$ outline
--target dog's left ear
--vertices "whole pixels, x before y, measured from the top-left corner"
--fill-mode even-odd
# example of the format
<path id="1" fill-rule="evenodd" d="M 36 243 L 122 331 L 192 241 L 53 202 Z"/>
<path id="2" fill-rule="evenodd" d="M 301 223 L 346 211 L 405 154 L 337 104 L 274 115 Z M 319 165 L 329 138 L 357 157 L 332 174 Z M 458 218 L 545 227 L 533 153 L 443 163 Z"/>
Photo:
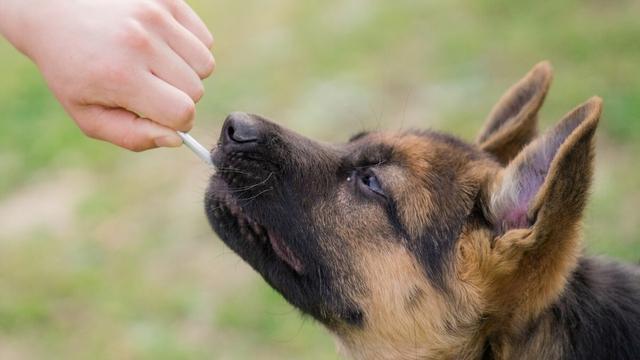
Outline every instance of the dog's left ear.
<path id="1" fill-rule="evenodd" d="M 524 148 L 512 162 L 504 169 L 491 195 L 490 212 L 498 233 L 502 234 L 512 229 L 523 228 L 539 225 L 541 221 L 551 226 L 562 221 L 577 220 L 581 215 L 586 199 L 591 177 L 593 160 L 592 139 L 601 114 L 602 102 L 600 98 L 594 97 L 567 114 L 556 126 Z"/>
<path id="2" fill-rule="evenodd" d="M 531 306 L 535 308 L 542 306 L 561 290 L 571 269 L 575 266 L 580 249 L 579 236 L 579 225 L 586 202 L 592 176 L 593 158 L 593 138 L 601 115 L 602 103 L 600 98 L 594 97 L 569 113 L 553 128 L 529 144 L 497 175 L 485 199 L 485 213 L 494 227 L 495 238 L 492 245 L 493 273 L 504 277 L 494 283 L 504 283 L 496 290 L 502 302 L 497 306 Z"/>
<path id="3" fill-rule="evenodd" d="M 492 154 L 504 165 L 514 158 L 523 147 L 533 139 L 537 131 L 537 114 L 543 103 L 552 81 L 552 69 L 549 62 L 543 61 L 534 66 L 532 70 L 506 92 L 491 111 L 476 141 L 480 148 Z"/>

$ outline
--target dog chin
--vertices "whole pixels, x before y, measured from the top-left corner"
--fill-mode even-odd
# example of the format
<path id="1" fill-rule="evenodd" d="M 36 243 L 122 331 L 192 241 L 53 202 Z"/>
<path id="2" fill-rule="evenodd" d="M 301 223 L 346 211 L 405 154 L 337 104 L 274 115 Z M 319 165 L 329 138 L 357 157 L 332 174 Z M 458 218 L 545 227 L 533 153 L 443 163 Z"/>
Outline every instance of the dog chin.
<path id="1" fill-rule="evenodd" d="M 243 209 L 227 183 L 221 177 L 213 176 L 206 198 L 206 213 L 213 228 L 225 243 L 237 252 L 255 268 L 254 261 L 269 262 L 274 261 L 292 270 L 298 275 L 303 273 L 304 267 L 302 262 L 286 243 L 284 237 L 268 226 L 258 221 Z"/>

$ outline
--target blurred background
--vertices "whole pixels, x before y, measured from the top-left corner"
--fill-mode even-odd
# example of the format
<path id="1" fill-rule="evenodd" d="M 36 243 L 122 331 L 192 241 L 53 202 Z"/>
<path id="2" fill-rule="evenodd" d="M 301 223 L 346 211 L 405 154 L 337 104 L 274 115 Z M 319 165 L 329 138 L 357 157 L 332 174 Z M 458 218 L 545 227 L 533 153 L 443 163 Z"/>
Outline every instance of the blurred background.
<path id="1" fill-rule="evenodd" d="M 337 359 L 332 339 L 320 326 L 298 314 L 216 238 L 206 222 L 201 203 L 210 171 L 185 148 L 134 154 L 84 137 L 48 91 L 36 69 L 5 42 L 0 43 L 0 359 L 60 358 L 69 359 Z M 596 179 L 585 223 L 587 251 L 630 261 L 640 260 L 640 167 L 637 159 L 640 149 L 640 4 L 635 0 L 544 1 L 410 1 L 331 0 L 319 1 L 275 0 L 189 0 L 216 36 L 217 72 L 206 84 L 207 94 L 199 105 L 194 135 L 208 146 L 215 144 L 225 114 L 238 110 L 260 113 L 307 136 L 338 143 L 361 129 L 437 128 L 471 140 L 501 93 L 540 60 L 551 59 L 557 75 L 540 117 L 543 128 L 595 93 L 605 98 L 605 110 L 598 137 Z"/>

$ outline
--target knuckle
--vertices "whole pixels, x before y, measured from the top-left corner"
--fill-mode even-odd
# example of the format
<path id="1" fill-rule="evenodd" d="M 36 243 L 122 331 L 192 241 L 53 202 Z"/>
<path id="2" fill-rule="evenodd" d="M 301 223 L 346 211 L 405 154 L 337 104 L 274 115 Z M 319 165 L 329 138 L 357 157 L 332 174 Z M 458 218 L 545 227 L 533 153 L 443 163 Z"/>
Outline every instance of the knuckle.
<path id="1" fill-rule="evenodd" d="M 192 116 L 191 118 L 185 119 L 180 125 L 177 130 L 179 130 L 183 132 L 188 132 L 193 128 L 194 124 L 194 119 Z"/>
<path id="2" fill-rule="evenodd" d="M 205 28 L 203 32 L 200 33 L 198 37 L 200 41 L 206 48 L 210 50 L 214 48 L 215 42 L 213 35 Z"/>
<path id="3" fill-rule="evenodd" d="M 145 144 L 138 140 L 134 135 L 133 129 L 129 129 L 121 138 L 120 141 L 120 145 L 125 148 L 131 151 L 136 152 L 140 152 L 146 149 Z"/>
<path id="4" fill-rule="evenodd" d="M 179 117 L 186 120 L 190 119 L 194 116 L 195 112 L 195 106 L 194 102 L 189 99 L 189 100 L 183 102 L 183 103 L 179 109 Z"/>
<path id="5" fill-rule="evenodd" d="M 177 125 L 178 130 L 185 131 L 189 131 L 193 127 L 195 111 L 195 106 L 194 102 L 189 99 L 189 101 L 184 101 L 183 104 L 178 107 L 177 111 L 178 127 Z"/>
<path id="6" fill-rule="evenodd" d="M 199 75 L 203 78 L 207 78 L 208 77 L 214 72 L 216 64 L 215 59 L 210 53 L 205 63 L 202 68 L 201 74 Z"/>
<path id="7" fill-rule="evenodd" d="M 148 32 L 139 21 L 135 20 L 131 20 L 126 23 L 122 30 L 121 37 L 123 43 L 127 46 L 134 49 L 141 50 L 147 50 L 151 48 L 152 39 Z"/>
<path id="8" fill-rule="evenodd" d="M 136 143 L 127 143 L 120 145 L 124 148 L 130 151 L 138 153 L 139 152 L 141 152 L 147 149 L 148 148 L 144 147 L 143 146 Z"/>
<path id="9" fill-rule="evenodd" d="M 134 144 L 130 144 L 128 147 L 124 147 L 131 151 L 136 153 L 144 151 L 148 149 L 150 147 L 137 143 L 132 143 Z"/>
<path id="10" fill-rule="evenodd" d="M 167 19 L 167 15 L 165 10 L 160 6 L 153 2 L 142 2 L 139 6 L 136 17 L 143 21 L 143 22 L 155 25 L 163 23 Z"/>
<path id="11" fill-rule="evenodd" d="M 101 138 L 100 133 L 98 127 L 94 122 L 80 122 L 82 123 L 78 123 L 78 125 L 83 134 L 89 138 L 97 140 Z"/>
<path id="12" fill-rule="evenodd" d="M 204 45 L 209 49 L 211 49 L 213 48 L 215 44 L 215 40 L 212 34 L 208 32 L 207 31 L 206 38 L 204 41 Z"/>
<path id="13" fill-rule="evenodd" d="M 191 118 L 183 125 L 182 130 L 182 131 L 187 132 L 189 132 L 194 126 L 194 118 Z"/>
<path id="14" fill-rule="evenodd" d="M 163 0 L 164 5 L 168 8 L 167 9 L 173 13 L 174 12 L 177 10 L 179 4 L 177 2 L 181 0 Z"/>
<path id="15" fill-rule="evenodd" d="M 195 102 L 199 102 L 202 98 L 204 94 L 205 90 L 203 85 L 201 84 L 203 83 L 198 83 L 198 84 L 192 93 L 192 98 L 194 101 Z"/>

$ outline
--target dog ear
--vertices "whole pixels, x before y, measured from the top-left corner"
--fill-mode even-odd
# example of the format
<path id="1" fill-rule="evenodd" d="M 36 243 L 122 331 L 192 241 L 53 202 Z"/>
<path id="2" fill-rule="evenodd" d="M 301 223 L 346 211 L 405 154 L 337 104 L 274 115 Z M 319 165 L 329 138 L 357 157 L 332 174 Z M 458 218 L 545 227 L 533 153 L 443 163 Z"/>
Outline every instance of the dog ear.
<path id="1" fill-rule="evenodd" d="M 555 127 L 526 146 L 497 177 L 492 187 L 486 211 L 497 235 L 492 246 L 496 272 L 505 275 L 499 288 L 498 298 L 502 300 L 500 306 L 526 306 L 531 311 L 519 310 L 522 315 L 541 308 L 565 286 L 566 278 L 577 262 L 580 250 L 579 235 L 579 224 L 586 202 L 591 181 L 594 154 L 593 139 L 602 110 L 601 98 L 594 97 L 567 114 Z"/>
<path id="2" fill-rule="evenodd" d="M 484 150 L 492 154 L 505 166 L 523 147 L 533 139 L 537 131 L 537 114 L 543 103 L 552 81 L 552 69 L 549 62 L 543 61 L 534 66 L 530 72 L 508 90 L 493 108 L 486 121 L 483 129 L 475 142 Z"/>
<path id="3" fill-rule="evenodd" d="M 555 127 L 525 147 L 511 163 L 504 169 L 496 190 L 491 196 L 490 212 L 499 233 L 504 233 L 512 229 L 531 227 L 540 221 L 547 221 L 543 218 L 551 211 L 558 211 L 553 216 L 570 216 L 579 218 L 583 208 L 590 181 L 593 155 L 591 140 L 598 123 L 602 107 L 600 98 L 594 97 L 567 114 Z M 555 217 L 553 223 L 557 223 L 559 218 Z"/>

